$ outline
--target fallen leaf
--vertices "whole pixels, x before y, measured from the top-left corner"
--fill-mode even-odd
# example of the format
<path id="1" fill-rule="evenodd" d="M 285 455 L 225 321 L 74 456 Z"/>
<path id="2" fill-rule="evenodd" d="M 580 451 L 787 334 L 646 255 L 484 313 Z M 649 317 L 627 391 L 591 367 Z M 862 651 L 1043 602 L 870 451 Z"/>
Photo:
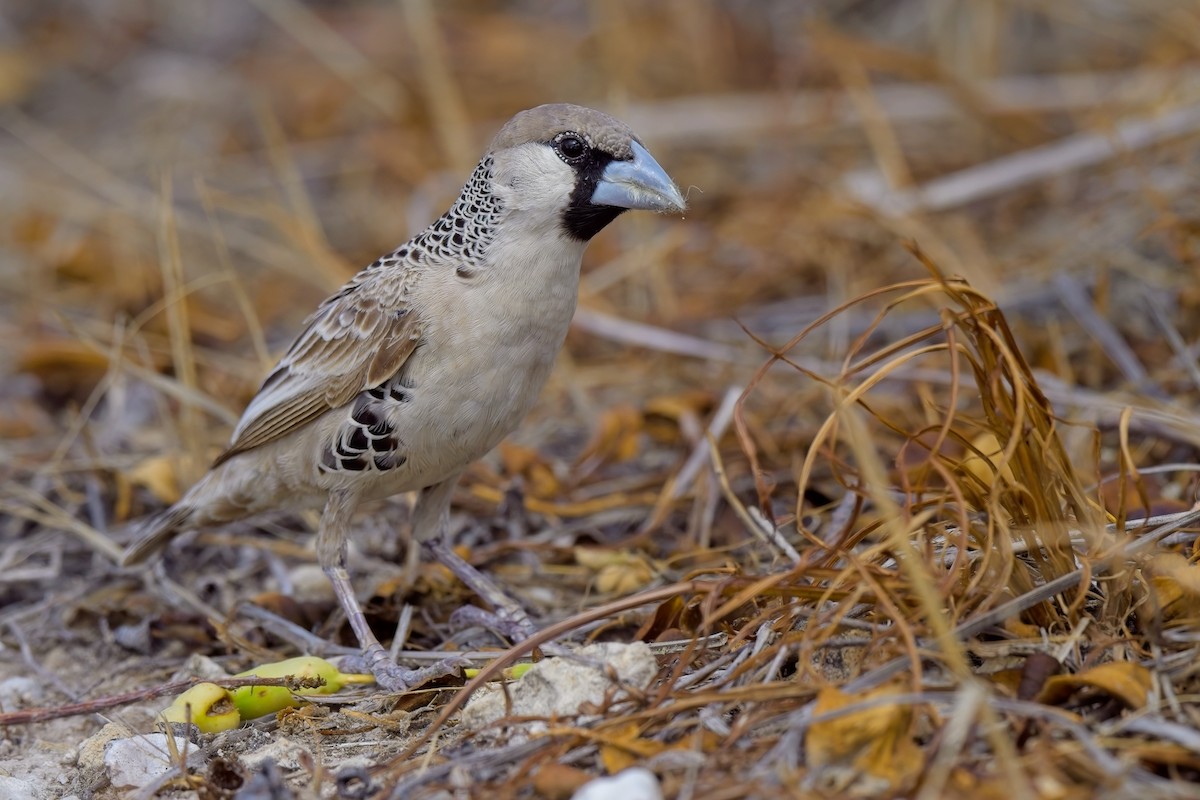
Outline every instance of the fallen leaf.
<path id="1" fill-rule="evenodd" d="M 602 413 L 595 432 L 576 460 L 577 466 L 592 461 L 626 461 L 637 455 L 639 448 L 639 436 L 643 428 L 643 417 L 637 409 L 629 405 L 620 405 L 605 409 Z"/>
<path id="2" fill-rule="evenodd" d="M 1183 746 L 1170 742 L 1139 741 L 1130 743 L 1122 747 L 1122 756 L 1128 758 L 1135 758 L 1142 762 L 1160 767 L 1181 768 L 1195 772 L 1200 771 L 1200 756 Z"/>
<path id="3" fill-rule="evenodd" d="M 646 586 L 653 581 L 657 573 L 655 569 L 645 556 L 637 552 L 611 550 L 600 548 L 576 547 L 574 553 L 576 562 L 594 573 L 594 586 L 601 594 L 629 594 Z"/>
<path id="4" fill-rule="evenodd" d="M 15 371 L 34 375 L 40 380 L 45 393 L 57 398 L 72 397 L 82 400 L 90 394 L 109 368 L 109 360 L 106 356 L 81 342 L 68 339 L 45 339 L 36 340 L 25 349 L 18 360 Z"/>
<path id="5" fill-rule="evenodd" d="M 998 475 L 1007 486 L 1016 482 L 1011 469 L 1006 463 L 1002 468 L 999 463 L 1005 448 L 992 431 L 984 431 L 971 440 L 972 449 L 968 449 L 967 455 L 962 464 L 962 469 L 974 476 L 982 485 L 992 486 Z"/>
<path id="6" fill-rule="evenodd" d="M 127 478 L 133 484 L 147 489 L 157 500 L 167 505 L 174 504 L 181 496 L 176 459 L 165 455 L 146 458 L 127 472 Z"/>
<path id="7" fill-rule="evenodd" d="M 850 795 L 860 796 L 864 793 L 890 794 L 904 791 L 913 786 L 924 765 L 924 755 L 912 739 L 913 707 L 897 703 L 869 704 L 871 700 L 897 694 L 897 689 L 884 687 L 859 695 L 845 694 L 832 686 L 820 690 L 815 703 L 814 716 L 819 716 L 858 704 L 867 704 L 863 708 L 832 719 L 816 722 L 809 728 L 805 746 L 808 767 L 819 772 L 819 785 Z"/>
<path id="8" fill-rule="evenodd" d="M 1148 701 L 1152 683 L 1151 673 L 1144 667 L 1132 662 L 1108 662 L 1074 675 L 1058 675 L 1049 678 L 1038 695 L 1036 702 L 1051 705 L 1064 705 L 1073 699 L 1078 703 L 1085 702 L 1098 693 L 1114 698 L 1130 709 L 1141 709 Z"/>
<path id="9" fill-rule="evenodd" d="M 629 767 L 639 763 L 644 759 L 657 754 L 666 748 L 661 742 L 641 738 L 640 727 L 637 723 L 629 723 L 601 737 L 599 744 L 600 757 L 607 773 L 613 775 Z"/>
<path id="10" fill-rule="evenodd" d="M 533 787 L 537 796 L 549 800 L 567 800 L 585 783 L 591 780 L 592 776 L 580 769 L 566 765 L 554 763 L 550 763 L 541 767 L 533 777 Z"/>
<path id="11" fill-rule="evenodd" d="M 1169 620 L 1184 618 L 1200 618 L 1200 565 L 1191 562 L 1184 556 L 1178 553 L 1162 553 L 1153 557 L 1142 570 L 1149 579 L 1148 586 L 1154 601 L 1141 607 L 1140 611 L 1144 617 L 1161 614 L 1164 619 Z"/>
<path id="12" fill-rule="evenodd" d="M 524 480 L 526 493 L 530 496 L 544 499 L 557 497 L 562 491 L 562 487 L 551 466 L 536 450 L 518 445 L 504 440 L 497 449 L 506 474 L 513 476 L 519 476 Z"/>
<path id="13" fill-rule="evenodd" d="M 656 641 L 663 632 L 677 628 L 678 623 L 685 606 L 684 599 L 679 595 L 675 595 L 664 601 L 655 609 L 655 613 L 641 626 L 636 635 L 637 640 L 649 642 Z"/>
<path id="14" fill-rule="evenodd" d="M 715 397 L 712 392 L 705 390 L 693 390 L 651 398 L 645 404 L 643 410 L 643 423 L 647 434 L 659 442 L 672 443 L 680 440 L 681 429 L 686 437 L 697 434 L 702 426 L 701 420 L 710 412 L 715 403 Z"/>

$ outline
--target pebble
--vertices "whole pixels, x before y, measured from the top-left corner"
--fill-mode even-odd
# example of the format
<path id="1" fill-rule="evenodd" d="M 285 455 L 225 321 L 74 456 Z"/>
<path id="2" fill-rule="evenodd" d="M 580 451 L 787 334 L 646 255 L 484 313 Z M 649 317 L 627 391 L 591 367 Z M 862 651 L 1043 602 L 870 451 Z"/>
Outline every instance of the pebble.
<path id="1" fill-rule="evenodd" d="M 141 788 L 162 776 L 175 766 L 171 756 L 166 735 L 159 733 L 154 733 L 113 740 L 105 748 L 104 763 L 111 784 L 117 790 Z M 187 752 L 186 764 L 190 769 L 204 766 L 205 758 L 198 748 L 182 737 L 175 737 L 174 745 L 179 753 Z"/>
<path id="2" fill-rule="evenodd" d="M 637 641 L 631 644 L 601 643 L 590 645 L 578 651 L 578 660 L 566 657 L 552 657 L 537 663 L 519 679 L 502 687 L 498 684 L 490 684 L 479 691 L 463 710 L 461 720 L 467 728 L 478 729 L 507 716 L 551 718 L 577 715 L 585 705 L 601 705 L 613 688 L 613 682 L 608 673 L 610 669 L 616 674 L 619 683 L 643 690 L 657 674 L 657 661 L 647 645 Z M 506 691 L 511 701 L 510 707 L 505 695 Z"/>
<path id="3" fill-rule="evenodd" d="M 576 791 L 571 800 L 664 800 L 657 776 L 645 767 L 631 767 L 614 776 L 599 778 L 590 781 Z"/>

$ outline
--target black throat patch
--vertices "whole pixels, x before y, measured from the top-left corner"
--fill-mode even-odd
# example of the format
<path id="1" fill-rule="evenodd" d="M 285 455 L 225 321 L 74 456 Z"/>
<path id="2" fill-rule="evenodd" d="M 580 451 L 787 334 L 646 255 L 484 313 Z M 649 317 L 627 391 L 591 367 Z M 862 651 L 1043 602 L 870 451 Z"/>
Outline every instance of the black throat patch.
<path id="1" fill-rule="evenodd" d="M 563 224 L 569 235 L 581 241 L 588 241 L 627 209 L 618 207 L 592 204 L 591 199 L 605 169 L 613 160 L 613 156 L 594 148 L 589 152 L 589 157 L 576 167 L 576 177 L 575 188 L 570 198 L 570 202 L 563 214 Z"/>

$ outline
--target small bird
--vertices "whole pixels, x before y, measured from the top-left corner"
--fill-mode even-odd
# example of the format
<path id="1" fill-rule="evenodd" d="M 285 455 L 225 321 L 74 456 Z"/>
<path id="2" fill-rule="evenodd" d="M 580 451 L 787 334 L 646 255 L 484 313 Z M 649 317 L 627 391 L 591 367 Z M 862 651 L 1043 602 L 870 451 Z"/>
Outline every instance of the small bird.
<path id="1" fill-rule="evenodd" d="M 523 610 L 477 570 L 453 553 L 446 541 L 451 493 L 464 469 L 514 430 L 533 405 L 563 343 L 576 305 L 582 256 L 589 240 L 627 209 L 681 213 L 686 204 L 678 188 L 627 126 L 601 111 L 568 104 L 550 104 L 520 112 L 501 128 L 449 211 L 408 242 L 361 271 L 318 307 L 246 408 L 228 446 L 205 475 L 174 505 L 147 520 L 121 560 L 126 566 L 143 562 L 181 532 L 216 526 L 274 509 L 322 508 L 317 541 L 317 556 L 359 641 L 365 663 L 383 688 L 401 691 L 450 670 L 448 663 L 420 670 L 404 669 L 391 660 L 367 625 L 344 566 L 351 517 L 362 502 L 415 490 L 413 537 L 494 609 L 493 626 L 513 637 L 535 630 Z"/>

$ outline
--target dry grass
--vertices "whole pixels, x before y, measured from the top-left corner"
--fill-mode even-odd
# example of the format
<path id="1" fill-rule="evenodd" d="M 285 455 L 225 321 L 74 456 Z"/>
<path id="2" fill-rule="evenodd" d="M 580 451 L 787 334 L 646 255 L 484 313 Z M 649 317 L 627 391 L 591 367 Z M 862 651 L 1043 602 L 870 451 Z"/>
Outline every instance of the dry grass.
<path id="1" fill-rule="evenodd" d="M 127 523 L 169 501 L 205 468 L 276 352 L 323 294 L 440 213 L 496 124 L 517 109 L 557 99 L 603 106 L 629 121 L 691 196 L 686 219 L 622 219 L 588 251 L 578 323 L 539 407 L 511 442 L 469 472 L 454 504 L 463 552 L 517 592 L 553 638 L 658 642 L 660 680 L 590 721 L 561 720 L 527 743 L 504 728 L 463 737 L 451 714 L 478 683 L 538 643 L 515 647 L 472 683 L 259 725 L 302 742 L 313 755 L 285 777 L 292 789 L 313 794 L 352 756 L 365 756 L 379 797 L 432 796 L 470 777 L 476 797 L 568 796 L 580 780 L 639 762 L 654 769 L 668 797 L 1190 797 L 1200 779 L 1200 688 L 1196 675 L 1200 585 L 1194 504 L 1200 433 L 1200 291 L 1200 13 L 1192 3 L 850 2 L 508 4 L 304 4 L 291 0 L 145 5 L 88 0 L 64 7 L 18 0 L 0 13 L 0 333 L 8 344 L 0 358 L 0 677 L 34 675 L 41 691 L 26 704 L 46 709 L 159 685 L 201 653 L 232 667 L 317 647 L 336 653 L 352 641 L 330 598 L 309 584 L 312 519 L 287 515 L 193 537 L 150 574 L 112 566 Z M 355 569 L 372 593 L 371 622 L 409 651 L 480 647 L 444 624 L 468 595 L 439 570 L 415 571 L 403 543 L 403 501 L 363 514 Z M 4 729 L 0 768 L 20 763 L 46 739 L 78 743 L 100 725 L 92 716 Z M 114 718 L 148 731 L 151 707 L 132 706 Z M 229 786 L 203 774 L 188 784 L 221 798 Z"/>

